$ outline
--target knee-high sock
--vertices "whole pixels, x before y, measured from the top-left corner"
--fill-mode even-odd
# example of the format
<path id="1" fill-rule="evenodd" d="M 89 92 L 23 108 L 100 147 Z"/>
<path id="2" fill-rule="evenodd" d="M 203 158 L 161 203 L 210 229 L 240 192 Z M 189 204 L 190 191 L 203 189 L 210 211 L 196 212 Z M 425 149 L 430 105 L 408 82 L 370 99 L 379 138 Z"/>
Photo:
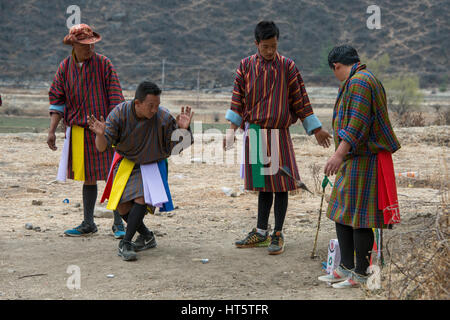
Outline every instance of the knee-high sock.
<path id="1" fill-rule="evenodd" d="M 114 225 L 121 225 L 123 224 L 122 219 L 122 215 L 121 217 L 120 213 L 116 210 L 113 211 L 114 215 Z"/>
<path id="2" fill-rule="evenodd" d="M 354 262 L 354 247 L 353 228 L 336 222 L 336 232 L 339 244 L 341 259 L 341 265 L 347 269 L 353 269 L 355 265 Z"/>
<path id="3" fill-rule="evenodd" d="M 257 228 L 264 230 L 268 230 L 268 223 L 270 212 L 272 206 L 273 200 L 273 193 L 271 192 L 259 192 L 258 199 L 258 209 Z"/>
<path id="4" fill-rule="evenodd" d="M 275 195 L 274 211 L 275 217 L 275 224 L 274 231 L 282 231 L 288 205 L 288 192 L 276 192 Z"/>
<path id="5" fill-rule="evenodd" d="M 356 263 L 355 272 L 363 276 L 367 275 L 366 271 L 370 264 L 370 259 L 371 251 L 373 247 L 374 239 L 374 235 L 372 229 L 368 228 L 362 228 L 360 229 L 354 229 L 353 236 L 354 240 L 354 244 L 356 255 Z"/>
<path id="6" fill-rule="evenodd" d="M 136 230 L 139 234 L 146 235 L 147 235 L 151 232 L 145 225 L 143 221 L 142 222 L 138 227 Z M 123 220 L 127 222 L 128 225 L 128 221 L 129 213 L 128 213 L 122 216 Z"/>
<path id="7" fill-rule="evenodd" d="M 84 219 L 85 223 L 92 225 L 94 224 L 94 213 L 95 205 L 97 197 L 97 185 L 83 185 L 83 189 L 82 193 L 83 199 Z"/>

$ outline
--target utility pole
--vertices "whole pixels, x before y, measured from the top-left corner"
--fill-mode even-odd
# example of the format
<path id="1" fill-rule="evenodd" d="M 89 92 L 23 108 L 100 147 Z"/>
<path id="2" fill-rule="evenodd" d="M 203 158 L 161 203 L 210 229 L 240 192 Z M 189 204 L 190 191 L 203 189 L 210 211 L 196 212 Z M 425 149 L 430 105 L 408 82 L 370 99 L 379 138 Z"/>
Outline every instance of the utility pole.
<path id="1" fill-rule="evenodd" d="M 167 59 L 163 58 L 162 63 L 162 78 L 161 83 L 162 87 L 162 91 L 164 91 L 165 77 L 165 64 L 166 60 Z"/>
<path id="2" fill-rule="evenodd" d="M 197 79 L 197 110 L 199 107 L 199 98 L 200 82 L 200 70 L 198 70 Z"/>

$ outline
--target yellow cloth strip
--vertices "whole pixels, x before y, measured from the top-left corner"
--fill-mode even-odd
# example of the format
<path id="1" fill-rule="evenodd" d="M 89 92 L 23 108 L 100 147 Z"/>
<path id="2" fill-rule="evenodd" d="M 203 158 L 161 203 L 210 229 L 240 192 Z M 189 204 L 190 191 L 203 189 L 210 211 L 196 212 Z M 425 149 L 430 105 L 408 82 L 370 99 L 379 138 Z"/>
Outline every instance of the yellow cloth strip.
<path id="1" fill-rule="evenodd" d="M 74 173 L 74 180 L 81 181 L 85 181 L 85 177 L 84 154 L 84 128 L 75 125 L 71 127 L 72 147 L 72 169 Z"/>
<path id="2" fill-rule="evenodd" d="M 121 198 L 126 185 L 133 169 L 135 164 L 131 161 L 125 158 L 123 158 L 120 163 L 119 167 L 115 176 L 114 179 L 106 209 L 111 210 L 116 210 L 117 207 Z"/>

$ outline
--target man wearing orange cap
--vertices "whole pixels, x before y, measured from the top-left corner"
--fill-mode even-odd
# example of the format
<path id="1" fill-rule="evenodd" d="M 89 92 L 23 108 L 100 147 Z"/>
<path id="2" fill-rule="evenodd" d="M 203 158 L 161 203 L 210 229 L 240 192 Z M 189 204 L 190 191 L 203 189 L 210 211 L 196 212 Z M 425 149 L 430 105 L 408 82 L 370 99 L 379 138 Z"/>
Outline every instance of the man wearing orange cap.
<path id="1" fill-rule="evenodd" d="M 101 41 L 101 36 L 85 24 L 78 24 L 69 29 L 69 34 L 65 36 L 63 43 L 72 46 L 72 54 L 63 60 L 58 68 L 49 91 L 51 121 L 47 141 L 49 148 L 54 151 L 57 149 L 55 131 L 62 117 L 66 128 L 66 136 L 58 172 L 58 179 L 63 181 L 67 178 L 84 182 L 83 195 L 84 221 L 76 228 L 64 231 L 67 236 L 82 236 L 97 232 L 93 214 L 97 197 L 97 180 L 106 180 L 113 156 L 112 150 L 101 153 L 95 148 L 95 136 L 88 128 L 88 119 L 91 114 L 100 119 L 100 117 L 106 118 L 112 109 L 118 104 L 124 101 L 121 86 L 114 66 L 107 57 L 94 52 L 94 43 Z M 121 217 L 118 212 L 114 212 L 114 218 L 113 233 L 116 238 L 123 238 L 125 232 Z"/>

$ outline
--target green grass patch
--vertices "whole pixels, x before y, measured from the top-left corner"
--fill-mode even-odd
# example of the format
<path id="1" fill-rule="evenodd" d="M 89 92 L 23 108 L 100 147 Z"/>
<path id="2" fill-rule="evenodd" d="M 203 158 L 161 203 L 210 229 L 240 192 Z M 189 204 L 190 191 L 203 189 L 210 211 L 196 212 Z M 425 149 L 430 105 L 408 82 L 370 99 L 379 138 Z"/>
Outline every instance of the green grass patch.
<path id="1" fill-rule="evenodd" d="M 30 117 L 1 116 L 0 116 L 0 133 L 8 133 L 31 132 L 45 132 L 49 129 L 50 118 Z M 204 132 L 210 129 L 217 129 L 223 133 L 231 126 L 227 123 L 202 123 L 202 131 Z M 305 131 L 303 127 L 300 122 L 290 127 L 290 134 L 305 134 Z M 331 132 L 331 119 L 324 119 L 320 118 L 320 120 L 324 126 L 325 129 Z M 192 123 L 191 127 L 194 129 L 194 125 Z"/>
<path id="2" fill-rule="evenodd" d="M 49 118 L 27 117 L 18 117 L 4 116 L 0 116 L 0 133 L 7 133 L 30 132 L 45 132 L 49 128 L 50 120 Z"/>

